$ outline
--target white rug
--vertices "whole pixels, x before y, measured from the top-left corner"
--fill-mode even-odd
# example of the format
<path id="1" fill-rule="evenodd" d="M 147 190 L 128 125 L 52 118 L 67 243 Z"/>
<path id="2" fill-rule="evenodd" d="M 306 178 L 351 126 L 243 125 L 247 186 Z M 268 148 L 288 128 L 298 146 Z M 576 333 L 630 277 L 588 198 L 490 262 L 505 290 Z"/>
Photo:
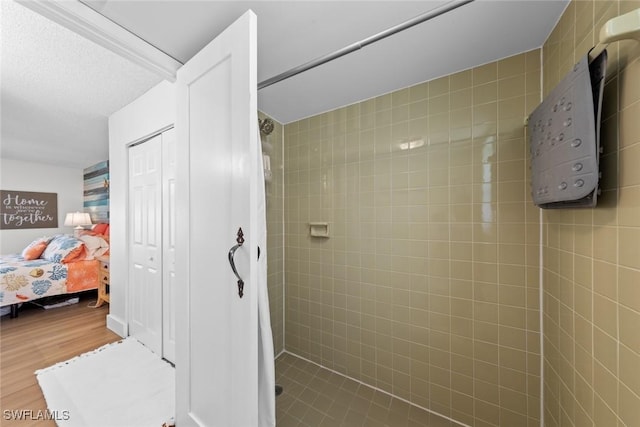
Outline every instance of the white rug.
<path id="1" fill-rule="evenodd" d="M 70 427 L 159 427 L 174 416 L 175 408 L 175 371 L 172 366 L 131 337 L 119 342 L 107 345 L 64 362 L 36 371 L 37 378 L 46 400 L 49 411 L 54 415 L 59 426 Z"/>

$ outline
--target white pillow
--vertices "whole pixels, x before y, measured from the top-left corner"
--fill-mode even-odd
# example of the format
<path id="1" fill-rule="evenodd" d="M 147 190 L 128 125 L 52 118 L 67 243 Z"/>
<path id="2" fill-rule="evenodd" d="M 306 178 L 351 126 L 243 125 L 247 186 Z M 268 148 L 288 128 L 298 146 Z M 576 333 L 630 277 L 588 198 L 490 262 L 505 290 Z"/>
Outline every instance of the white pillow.
<path id="1" fill-rule="evenodd" d="M 91 260 L 97 257 L 99 257 L 106 253 L 109 248 L 109 244 L 102 237 L 87 235 L 85 235 L 78 238 L 84 242 L 87 254 L 85 260 Z"/>

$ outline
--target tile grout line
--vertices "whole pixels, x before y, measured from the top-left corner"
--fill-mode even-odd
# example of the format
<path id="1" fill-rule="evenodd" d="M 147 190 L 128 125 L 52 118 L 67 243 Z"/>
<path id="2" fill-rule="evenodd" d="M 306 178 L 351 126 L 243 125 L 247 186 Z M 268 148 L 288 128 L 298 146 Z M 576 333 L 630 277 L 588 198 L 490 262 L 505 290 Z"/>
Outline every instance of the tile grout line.
<path id="1" fill-rule="evenodd" d="M 462 423 L 449 417 L 421 406 L 413 403 L 405 399 L 383 390 L 363 382 L 363 381 L 356 379 L 332 369 L 326 367 L 304 357 L 300 356 L 285 349 L 283 352 L 284 353 L 305 361 L 325 370 L 329 371 L 340 376 L 351 380 L 369 388 L 387 395 L 395 399 L 399 400 L 412 406 L 423 410 L 429 413 L 440 417 L 456 424 L 462 427 L 472 427 Z"/>
<path id="2" fill-rule="evenodd" d="M 544 415 L 544 331 L 543 327 L 544 323 L 544 240 L 544 218 L 542 209 L 539 209 L 539 294 L 539 325 L 540 365 L 540 406 L 539 411 L 540 423 L 540 427 L 544 427 L 545 423 Z M 540 100 L 542 103 L 544 87 L 544 44 L 540 49 Z"/>

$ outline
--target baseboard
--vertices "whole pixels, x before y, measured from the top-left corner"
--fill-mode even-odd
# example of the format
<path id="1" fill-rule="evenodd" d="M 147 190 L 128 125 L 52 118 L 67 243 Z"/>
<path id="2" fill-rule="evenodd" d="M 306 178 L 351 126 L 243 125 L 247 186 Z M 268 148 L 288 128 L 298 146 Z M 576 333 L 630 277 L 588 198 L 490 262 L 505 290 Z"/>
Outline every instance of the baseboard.
<path id="1" fill-rule="evenodd" d="M 128 336 L 128 324 L 120 319 L 110 314 L 106 317 L 106 324 L 107 328 L 120 336 L 124 338 Z"/>

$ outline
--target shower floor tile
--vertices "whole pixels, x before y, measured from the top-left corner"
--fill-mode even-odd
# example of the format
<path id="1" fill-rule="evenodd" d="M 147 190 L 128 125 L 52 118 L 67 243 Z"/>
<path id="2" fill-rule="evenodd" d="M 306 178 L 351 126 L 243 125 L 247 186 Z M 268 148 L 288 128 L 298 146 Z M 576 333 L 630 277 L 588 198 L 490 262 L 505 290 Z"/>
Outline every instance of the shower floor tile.
<path id="1" fill-rule="evenodd" d="M 458 427 L 458 424 L 408 404 L 400 400 L 320 367 L 290 354 L 285 353 L 276 360 L 276 383 L 282 386 L 284 391 L 276 400 L 277 427 L 291 427 L 295 426 L 320 427 Z"/>

